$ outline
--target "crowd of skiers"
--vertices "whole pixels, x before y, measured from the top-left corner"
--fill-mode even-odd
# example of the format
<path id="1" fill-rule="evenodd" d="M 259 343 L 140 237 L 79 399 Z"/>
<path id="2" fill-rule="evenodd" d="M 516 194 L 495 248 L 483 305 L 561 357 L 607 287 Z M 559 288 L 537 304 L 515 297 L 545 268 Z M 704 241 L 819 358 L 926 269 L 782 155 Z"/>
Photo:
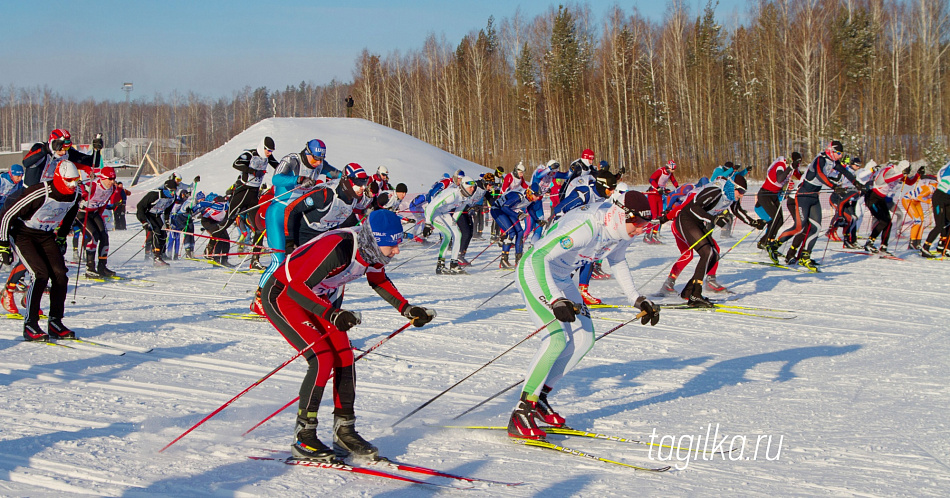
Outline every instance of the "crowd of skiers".
<path id="1" fill-rule="evenodd" d="M 624 256 L 636 236 L 649 244 L 663 244 L 662 225 L 669 223 L 677 255 L 659 295 L 674 294 L 677 278 L 697 254 L 697 265 L 678 294 L 691 307 L 713 307 L 704 293 L 726 291 L 716 278 L 721 251 L 713 233 L 719 227 L 728 232 L 737 219 L 762 233 L 757 242 L 775 265 L 798 265 L 815 272 L 820 267 L 812 252 L 821 233 L 848 249 L 887 254 L 897 205 L 911 221 L 909 247 L 926 259 L 947 252 L 949 164 L 930 176 L 923 167 L 912 172 L 908 161 L 879 165 L 846 155 L 840 141 L 832 141 L 807 164 L 799 151 L 775 159 L 765 172 L 751 214 L 743 206 L 749 169 L 727 162 L 693 184 L 677 181 L 675 160 L 669 160 L 651 175 L 645 192 L 627 187 L 606 161 L 597 162 L 590 148 L 565 167 L 553 159 L 528 172 L 522 162 L 507 174 L 502 168 L 472 177 L 459 169 L 410 198 L 406 184 L 391 185 L 387 166 L 379 166 L 372 176 L 357 162 L 338 168 L 327 163 L 327 144 L 316 138 L 305 143 L 300 151 L 275 158 L 276 141 L 266 136 L 255 147 L 242 152 L 231 165 L 240 175 L 224 195 L 196 192 L 200 178 L 187 185 L 176 174 L 140 199 L 135 214 L 145 233 L 145 258 L 158 267 L 180 257 L 194 259 L 195 236 L 209 239 L 203 258 L 230 268 L 229 255 L 248 255 L 251 269 L 262 272 L 250 310 L 265 317 L 310 364 L 300 390 L 293 454 L 299 458 L 331 461 L 335 452 L 316 437 L 318 405 L 332 376 L 334 406 L 333 439 L 336 450 L 374 457 L 377 449 L 355 431 L 355 371 L 347 331 L 361 322 L 360 313 L 343 306 L 344 285 L 363 276 L 380 296 L 417 327 L 433 320 L 435 311 L 407 302 L 387 275 L 384 267 L 397 255 L 404 238 L 422 244 L 437 234 L 441 237 L 435 264 L 436 275 L 465 275 L 470 241 L 488 234 L 500 269 L 512 270 L 534 326 L 544 330 L 540 347 L 527 370 L 521 395 L 508 423 L 511 437 L 541 438 L 546 435 L 539 423 L 562 427 L 566 422 L 547 400 L 557 383 L 594 345 L 594 330 L 587 306 L 601 303 L 589 290 L 590 279 L 614 278 L 643 324 L 657 324 L 660 309 L 633 281 Z M 95 137 L 92 155 L 76 151 L 66 130 L 53 130 L 47 142 L 35 145 L 23 162 L 0 176 L 0 259 L 13 267 L 1 297 L 5 309 L 15 313 L 14 291 L 26 287 L 22 307 L 26 340 L 75 337 L 62 322 L 67 281 L 65 259 L 68 235 L 75 227 L 74 258 L 84 258 L 87 278 L 113 278 L 108 265 L 109 237 L 102 213 L 123 204 L 129 191 L 117 187 L 113 168 L 98 167 L 102 138 Z M 861 196 L 874 222 L 865 244 L 857 243 Z M 39 326 L 39 303 L 49 281 L 50 305 L 47 332 Z M 821 227 L 824 193 L 835 213 L 829 227 Z M 239 226 L 239 252 L 231 253 L 230 227 Z M 923 239 L 928 203 L 936 226 Z M 268 267 L 260 263 L 263 254 L 271 255 Z M 793 224 L 786 227 L 783 203 Z M 263 183 L 270 172 L 272 187 Z"/>

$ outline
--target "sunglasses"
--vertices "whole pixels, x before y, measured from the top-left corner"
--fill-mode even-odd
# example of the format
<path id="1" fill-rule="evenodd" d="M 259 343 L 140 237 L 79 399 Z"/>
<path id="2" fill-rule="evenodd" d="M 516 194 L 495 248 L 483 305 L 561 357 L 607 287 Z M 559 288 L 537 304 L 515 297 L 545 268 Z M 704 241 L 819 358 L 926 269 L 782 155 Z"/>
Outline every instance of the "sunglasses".
<path id="1" fill-rule="evenodd" d="M 368 182 L 369 178 L 350 178 L 351 183 L 355 186 L 365 186 Z"/>

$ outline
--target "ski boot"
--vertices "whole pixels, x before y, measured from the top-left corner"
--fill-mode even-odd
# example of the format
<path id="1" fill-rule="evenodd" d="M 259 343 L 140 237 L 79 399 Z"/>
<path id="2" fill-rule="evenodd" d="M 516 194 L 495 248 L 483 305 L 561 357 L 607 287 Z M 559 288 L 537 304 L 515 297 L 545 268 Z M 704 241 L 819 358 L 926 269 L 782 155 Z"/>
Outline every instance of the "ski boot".
<path id="1" fill-rule="evenodd" d="M 158 267 L 164 267 L 171 266 L 163 259 L 160 251 L 155 251 L 152 255 L 153 266 Z"/>
<path id="2" fill-rule="evenodd" d="M 522 259 L 523 253 L 516 253 L 515 258 L 516 259 L 515 264 L 516 268 L 519 264 L 521 259 Z"/>
<path id="3" fill-rule="evenodd" d="M 766 243 L 766 250 L 769 257 L 774 264 L 778 265 L 779 263 L 780 254 L 779 252 L 780 244 L 777 240 L 773 240 Z"/>
<path id="4" fill-rule="evenodd" d="M 592 278 L 599 280 L 603 280 L 610 279 L 611 275 L 603 271 L 601 262 L 596 260 L 593 264 L 592 273 Z"/>
<path id="5" fill-rule="evenodd" d="M 705 289 L 710 291 L 719 293 L 724 292 L 729 292 L 726 287 L 718 283 L 715 275 L 707 275 L 705 283 Z"/>
<path id="6" fill-rule="evenodd" d="M 76 262 L 80 261 L 80 256 L 78 248 L 74 248 L 72 252 L 72 262 Z"/>
<path id="7" fill-rule="evenodd" d="M 467 273 L 461 266 L 458 260 L 450 260 L 450 264 L 447 273 L 453 275 L 467 275 Z"/>
<path id="8" fill-rule="evenodd" d="M 96 272 L 97 273 L 107 278 L 116 276 L 117 273 L 106 267 L 107 257 L 99 257 Z"/>
<path id="9" fill-rule="evenodd" d="M 764 237 L 758 241 L 757 244 L 757 248 L 761 250 L 766 250 L 768 245 L 770 244 L 768 242 Z"/>
<path id="10" fill-rule="evenodd" d="M 797 255 L 798 249 L 794 247 L 790 247 L 785 257 L 785 265 L 790 266 L 796 265 L 798 261 L 798 257 Z"/>
<path id="11" fill-rule="evenodd" d="M 418 236 L 415 236 L 411 239 L 415 242 L 421 244 L 425 244 L 425 240 L 422 238 Z"/>
<path id="12" fill-rule="evenodd" d="M 499 267 L 501 269 L 512 269 L 513 267 L 509 261 L 508 258 L 508 252 L 502 252 L 500 260 Z"/>
<path id="13" fill-rule="evenodd" d="M 894 254 L 888 251 L 887 245 L 883 244 L 878 248 L 877 252 L 883 257 L 884 256 L 894 256 Z"/>
<path id="14" fill-rule="evenodd" d="M 91 251 L 86 251 L 85 255 L 86 263 L 86 268 L 85 277 L 95 279 L 99 279 L 102 277 L 98 273 L 96 267 L 95 254 Z"/>
<path id="15" fill-rule="evenodd" d="M 659 231 L 655 231 L 654 230 L 652 239 L 654 244 L 662 245 L 664 243 L 661 238 Z"/>
<path id="16" fill-rule="evenodd" d="M 831 240 L 832 241 L 841 242 L 842 240 L 837 234 L 837 227 L 832 227 L 827 233 L 827 238 Z"/>
<path id="17" fill-rule="evenodd" d="M 331 463 L 340 463 L 333 450 L 320 441 L 316 434 L 316 430 L 318 422 L 316 417 L 304 418 L 298 415 L 294 433 L 295 441 L 291 448 L 291 452 L 294 459 Z"/>
<path id="18" fill-rule="evenodd" d="M 921 248 L 921 239 L 911 239 L 908 246 L 908 250 L 912 250 L 919 251 Z"/>
<path id="19" fill-rule="evenodd" d="M 13 314 L 19 314 L 19 311 L 16 305 L 14 292 L 17 286 L 8 284 L 0 292 L 0 303 L 7 312 Z"/>
<path id="20" fill-rule="evenodd" d="M 257 270 L 262 271 L 266 269 L 261 265 L 259 261 L 260 255 L 253 255 L 250 261 L 249 267 L 253 270 Z"/>
<path id="21" fill-rule="evenodd" d="M 355 430 L 355 416 L 351 415 L 347 416 L 335 415 L 334 419 L 333 436 L 333 445 L 335 450 L 345 456 L 351 454 L 365 458 L 376 459 L 378 455 L 378 448 L 367 441 Z"/>
<path id="22" fill-rule="evenodd" d="M 591 295 L 588 290 L 589 286 L 582 284 L 578 286 L 584 303 L 588 305 L 597 305 L 603 302 L 601 300 Z"/>
<path id="23" fill-rule="evenodd" d="M 257 314 L 261 316 L 266 316 L 264 309 L 262 305 L 261 296 L 262 289 L 258 288 L 255 294 L 255 296 L 250 305 L 250 311 Z"/>
<path id="24" fill-rule="evenodd" d="M 703 283 L 703 279 L 693 279 L 685 286 L 680 295 L 683 299 L 687 301 L 687 306 L 692 307 L 713 308 L 714 304 L 702 295 Z"/>
<path id="25" fill-rule="evenodd" d="M 48 324 L 49 336 L 55 339 L 73 339 L 76 337 L 74 331 L 62 324 L 62 318 L 54 318 L 52 317 L 48 319 Z"/>
<path id="26" fill-rule="evenodd" d="M 464 252 L 460 252 L 460 253 L 457 260 L 460 266 L 471 266 L 469 262 L 464 258 L 465 254 Z"/>
<path id="27" fill-rule="evenodd" d="M 37 322 L 25 323 L 23 334 L 25 341 L 47 342 L 49 340 L 49 336 L 41 329 Z"/>
<path id="28" fill-rule="evenodd" d="M 924 244 L 921 248 L 919 253 L 921 257 L 928 259 L 933 259 L 937 257 L 937 255 L 936 255 L 931 252 L 930 251 L 930 247 L 926 244 Z"/>
<path id="29" fill-rule="evenodd" d="M 813 272 L 819 272 L 818 268 L 819 264 L 810 258 L 810 251 L 803 251 L 801 257 L 798 261 L 798 264 L 809 270 Z"/>
<path id="30" fill-rule="evenodd" d="M 653 231 L 649 231 L 645 233 L 643 238 L 643 242 L 647 244 L 653 244 Z"/>
<path id="31" fill-rule="evenodd" d="M 438 275 L 449 274 L 449 270 L 445 267 L 445 262 L 444 258 L 439 258 L 437 261 L 436 274 Z"/>
<path id="32" fill-rule="evenodd" d="M 871 253 L 877 253 L 878 249 L 874 246 L 875 238 L 869 238 L 863 247 L 864 250 Z"/>
<path id="33" fill-rule="evenodd" d="M 556 428 L 564 427 L 566 422 L 565 418 L 556 412 L 549 404 L 547 398 L 548 394 L 552 391 L 551 387 L 544 385 L 542 391 L 536 404 L 536 410 L 537 416 L 545 423 Z"/>
<path id="34" fill-rule="evenodd" d="M 184 258 L 188 259 L 192 259 L 194 258 L 193 251 L 192 249 L 186 249 L 188 248 L 185 249 Z"/>
<path id="35" fill-rule="evenodd" d="M 676 293 L 675 288 L 675 277 L 671 275 L 667 277 L 660 290 L 660 295 L 672 295 Z"/>
<path id="36" fill-rule="evenodd" d="M 859 246 L 855 243 L 849 240 L 850 241 L 844 241 L 842 246 L 844 249 L 855 250 L 860 250 L 860 246 Z"/>
<path id="37" fill-rule="evenodd" d="M 512 413 L 508 425 L 507 429 L 509 437 L 523 439 L 529 439 L 536 440 L 545 438 L 547 434 L 541 429 L 537 425 L 535 418 L 538 416 L 537 411 L 537 401 L 529 400 L 527 392 L 522 392 L 518 405 Z"/>

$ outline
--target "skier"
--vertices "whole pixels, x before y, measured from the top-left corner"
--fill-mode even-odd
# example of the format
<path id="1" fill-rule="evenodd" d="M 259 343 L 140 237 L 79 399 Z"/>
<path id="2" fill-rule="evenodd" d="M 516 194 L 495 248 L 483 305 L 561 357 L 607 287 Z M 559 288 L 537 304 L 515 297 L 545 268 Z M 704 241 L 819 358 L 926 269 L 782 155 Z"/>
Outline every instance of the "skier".
<path id="1" fill-rule="evenodd" d="M 515 248 L 515 266 L 521 259 L 523 254 L 524 228 L 521 221 L 530 216 L 536 223 L 543 220 L 543 212 L 539 197 L 530 189 L 523 193 L 513 190 L 506 193 L 493 203 L 490 214 L 504 235 L 499 268 L 504 269 L 512 268 L 509 258 L 509 253 L 513 243 Z"/>
<path id="2" fill-rule="evenodd" d="M 266 280 L 281 264 L 285 256 L 285 209 L 292 200 L 301 195 L 301 190 L 315 185 L 317 178 L 322 174 L 329 178 L 339 178 L 340 172 L 326 161 L 326 145 L 321 139 L 311 139 L 301 152 L 289 154 L 283 157 L 273 175 L 274 195 L 265 213 L 266 235 L 267 243 L 272 251 L 270 264 L 262 275 L 253 301 L 250 306 L 251 311 L 263 315 L 260 298 L 260 290 Z"/>
<path id="3" fill-rule="evenodd" d="M 92 143 L 94 154 L 85 154 L 72 147 L 71 135 L 68 130 L 60 129 L 54 129 L 50 134 L 47 143 L 39 142 L 34 144 L 30 150 L 23 158 L 23 164 L 25 171 L 24 186 L 28 187 L 43 182 L 52 180 L 56 167 L 60 161 L 68 160 L 78 166 L 97 167 L 100 161 L 100 152 L 103 146 L 103 140 L 101 134 L 97 134 Z"/>
<path id="4" fill-rule="evenodd" d="M 7 199 L 11 198 L 25 188 L 23 181 L 24 169 L 22 165 L 18 164 L 13 164 L 8 172 L 0 174 L 0 209 L 2 209 Z"/>
<path id="5" fill-rule="evenodd" d="M 663 199 L 671 192 L 667 185 L 671 182 L 674 188 L 678 188 L 679 184 L 675 177 L 674 172 L 677 166 L 675 160 L 669 159 L 666 164 L 658 169 L 650 176 L 649 180 L 650 186 L 647 193 L 653 215 L 653 219 L 659 219 L 662 213 Z M 660 224 L 654 224 L 644 237 L 644 242 L 653 244 L 660 243 L 659 234 Z"/>
<path id="6" fill-rule="evenodd" d="M 368 222 L 359 227 L 330 230 L 299 247 L 287 257 L 280 270 L 270 275 L 263 286 L 262 303 L 267 318 L 283 337 L 298 351 L 313 345 L 304 355 L 308 363 L 308 369 L 300 388 L 300 398 L 294 433 L 295 441 L 291 447 L 294 458 L 321 461 L 335 461 L 336 455 L 317 437 L 318 409 L 327 383 L 332 373 L 334 410 L 333 437 L 334 447 L 340 451 L 370 458 L 376 457 L 378 450 L 355 430 L 355 371 L 352 350 L 346 331 L 361 323 L 360 312 L 342 308 L 345 285 L 365 274 L 369 285 L 386 301 L 419 328 L 435 318 L 435 312 L 423 307 L 411 305 L 398 291 L 383 268 L 399 251 L 398 245 L 402 237 L 402 228 L 399 216 L 387 210 L 376 210 L 369 215 Z"/>
<path id="7" fill-rule="evenodd" d="M 945 256 L 950 238 L 950 218 L 948 218 L 948 210 L 950 210 L 950 163 L 946 163 L 936 174 L 937 185 L 932 197 L 932 207 L 935 226 L 929 233 L 926 241 L 921 248 L 921 256 L 927 258 L 936 257 L 930 251 L 933 244 L 940 236 L 940 241 L 937 247 L 939 256 Z"/>
<path id="8" fill-rule="evenodd" d="M 843 248 L 855 248 L 857 224 L 856 211 L 857 200 L 860 196 L 860 192 L 847 178 L 843 178 L 840 184 L 831 194 L 829 201 L 835 212 L 827 233 L 828 240 L 842 242 Z M 860 181 L 857 174 L 862 165 L 860 158 L 844 156 L 840 161 L 854 171 L 856 180 Z M 837 235 L 837 230 L 840 226 L 843 230 L 844 239 Z"/>
<path id="9" fill-rule="evenodd" d="M 64 258 L 67 245 L 66 237 L 79 208 L 80 195 L 78 191 L 80 176 L 77 166 L 68 160 L 58 160 L 51 181 L 44 181 L 28 187 L 18 196 L 9 200 L 0 215 L 0 261 L 8 265 L 13 264 L 14 252 L 32 276 L 32 282 L 27 290 L 25 306 L 23 336 L 28 341 L 47 341 L 51 337 L 58 339 L 75 338 L 75 333 L 63 324 L 68 278 Z M 40 301 L 48 283 L 50 283 L 50 305 L 48 323 L 48 335 L 38 324 Z"/>
<path id="10" fill-rule="evenodd" d="M 774 160 L 767 170 L 765 179 L 756 196 L 755 212 L 759 217 L 767 222 L 767 227 L 758 242 L 758 248 L 767 249 L 770 245 L 774 248 L 769 252 L 775 252 L 778 248 L 777 235 L 784 222 L 782 207 L 782 202 L 788 194 L 792 173 L 797 171 L 802 161 L 802 155 L 797 151 L 793 151 L 790 155 L 791 160 L 789 163 L 784 156 L 780 156 Z"/>
<path id="11" fill-rule="evenodd" d="M 822 187 L 841 188 L 842 180 L 846 178 L 861 191 L 866 187 L 857 181 L 852 172 L 839 162 L 843 154 L 843 144 L 837 140 L 832 140 L 829 144 L 810 164 L 795 195 L 798 219 L 802 228 L 795 236 L 786 257 L 786 265 L 797 263 L 813 271 L 817 271 L 817 263 L 810 257 L 821 229 L 821 206 L 818 194 Z"/>
<path id="12" fill-rule="evenodd" d="M 500 192 L 504 194 L 512 190 L 523 192 L 527 190 L 530 187 L 524 177 L 525 175 L 525 167 L 523 163 L 519 162 L 514 171 L 505 175 L 504 175 Z"/>
<path id="13" fill-rule="evenodd" d="M 887 249 L 891 232 L 893 213 L 891 209 L 894 203 L 892 198 L 898 191 L 902 192 L 909 172 L 909 161 L 903 160 L 898 165 L 890 164 L 880 169 L 875 175 L 872 181 L 870 190 L 865 196 L 865 203 L 870 213 L 875 219 L 871 232 L 863 248 L 867 252 L 875 253 L 890 254 Z M 878 236 L 882 236 L 880 247 L 875 247 L 874 243 Z"/>
<path id="14" fill-rule="evenodd" d="M 729 221 L 728 210 L 732 210 L 742 221 L 760 230 L 766 227 L 766 221 L 759 219 L 752 219 L 741 207 L 741 201 L 747 189 L 746 177 L 740 176 L 730 180 L 722 178 L 702 189 L 695 189 L 683 204 L 666 214 L 667 219 L 674 221 L 672 229 L 680 254 L 660 292 L 667 294 L 675 293 L 675 280 L 692 259 L 694 251 L 701 256 L 695 268 L 693 277 L 679 294 L 692 307 L 713 307 L 713 303 L 701 294 L 704 288 L 714 292 L 723 292 L 728 290 L 718 282 L 716 277 L 720 248 L 712 236 L 714 226 L 724 227 Z"/>
<path id="15" fill-rule="evenodd" d="M 249 221 L 255 214 L 255 207 L 260 196 L 260 190 L 268 165 L 275 169 L 279 164 L 273 154 L 276 148 L 275 141 L 270 136 L 265 136 L 255 149 L 248 149 L 241 153 L 231 166 L 241 173 L 234 185 L 234 190 L 230 200 L 229 218 L 232 223 L 236 221 L 243 227 L 250 227 L 254 225 Z M 263 269 L 259 262 L 259 253 L 251 256 L 250 265 L 252 269 Z M 252 234 L 250 239 L 254 245 L 260 244 L 263 234 L 249 229 Z"/>
<path id="16" fill-rule="evenodd" d="M 911 189 L 904 193 L 901 199 L 902 206 L 906 214 L 911 218 L 912 224 L 909 239 L 908 249 L 913 250 L 918 252 L 922 249 L 921 245 L 923 229 L 924 215 L 924 204 L 932 204 L 932 199 L 936 186 L 935 178 L 923 176 L 924 172 L 922 166 L 918 171 L 918 175 L 921 177 L 919 182 Z"/>
<path id="17" fill-rule="evenodd" d="M 603 258 L 608 261 L 620 286 L 631 305 L 642 310 L 642 323 L 655 325 L 659 319 L 659 308 L 639 292 L 631 277 L 626 261 L 626 251 L 634 237 L 647 229 L 651 218 L 649 203 L 644 193 L 632 191 L 599 205 L 583 206 L 566 214 L 551 226 L 547 234 L 527 251 L 517 269 L 517 283 L 535 327 L 547 327 L 541 338 L 541 344 L 528 369 L 520 398 L 509 420 L 508 433 L 512 438 L 542 439 L 547 435 L 537 424 L 538 420 L 556 427 L 564 427 L 566 420 L 551 407 L 548 397 L 559 380 L 576 365 L 594 344 L 594 328 L 586 305 L 579 304 L 581 297 L 570 275 L 584 264 Z"/>
<path id="18" fill-rule="evenodd" d="M 585 149 L 582 153 L 581 157 L 571 163 L 568 169 L 569 173 L 563 185 L 558 192 L 559 202 L 562 201 L 570 195 L 572 190 L 582 185 L 588 185 L 594 177 L 591 171 L 593 166 L 593 162 L 595 158 L 594 153 L 591 149 Z"/>
<path id="19" fill-rule="evenodd" d="M 230 210 L 228 199 L 218 195 L 210 202 L 199 203 L 195 208 L 201 221 L 202 228 L 217 240 L 210 240 L 206 247 L 205 253 L 206 257 L 218 265 L 229 268 L 235 267 L 228 260 L 228 253 L 230 249 L 230 238 L 227 230 L 230 226 L 234 217 L 228 216 Z M 206 196 L 205 201 L 209 200 Z"/>
<path id="20" fill-rule="evenodd" d="M 91 278 L 115 277 L 115 272 L 107 267 L 107 262 L 109 251 L 109 240 L 108 231 L 102 215 L 105 210 L 119 202 L 121 196 L 115 188 L 116 173 L 113 167 L 105 166 L 95 173 L 90 170 L 86 171 L 91 178 L 95 174 L 96 181 L 90 183 L 88 188 L 81 187 L 82 202 L 78 218 L 80 224 L 84 229 L 83 237 L 85 245 L 86 275 Z"/>
<path id="21" fill-rule="evenodd" d="M 460 250 L 461 231 L 455 222 L 460 216 L 468 198 L 472 197 L 477 187 L 475 181 L 468 177 L 463 177 L 458 186 L 449 187 L 438 194 L 425 206 L 425 220 L 427 225 L 435 227 L 442 233 L 442 242 L 438 255 L 436 274 L 466 274 L 464 270 L 460 268 L 458 257 Z M 446 269 L 445 262 L 446 252 L 451 244 L 452 248 L 450 264 Z"/>
<path id="22" fill-rule="evenodd" d="M 169 179 L 161 187 L 147 192 L 137 204 L 136 217 L 146 231 L 146 241 L 145 245 L 146 259 L 151 258 L 154 266 L 169 266 L 162 256 L 166 245 L 166 234 L 164 228 L 169 221 L 172 208 L 176 198 L 177 186 L 175 180 Z"/>
<path id="23" fill-rule="evenodd" d="M 286 233 L 287 241 L 284 253 L 288 253 L 320 234 L 335 228 L 343 228 L 358 225 L 358 220 L 353 210 L 362 207 L 364 189 L 371 179 L 358 163 L 348 163 L 344 169 L 344 176 L 335 186 L 331 183 L 321 185 L 291 202 L 287 208 L 286 219 Z"/>
<path id="24" fill-rule="evenodd" d="M 393 188 L 389 181 L 389 171 L 387 167 L 381 164 L 377 169 L 376 173 L 372 176 L 372 181 L 377 184 L 379 191 L 388 191 L 393 190 Z"/>

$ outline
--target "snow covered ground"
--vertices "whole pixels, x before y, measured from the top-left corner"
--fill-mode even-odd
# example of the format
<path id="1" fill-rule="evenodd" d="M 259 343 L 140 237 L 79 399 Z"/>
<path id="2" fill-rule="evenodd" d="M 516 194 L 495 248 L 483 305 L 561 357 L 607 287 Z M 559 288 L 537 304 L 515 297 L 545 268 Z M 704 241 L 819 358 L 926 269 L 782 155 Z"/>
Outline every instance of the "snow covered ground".
<path id="1" fill-rule="evenodd" d="M 532 330 L 514 286 L 478 310 L 473 308 L 511 280 L 511 274 L 482 266 L 499 253 L 493 248 L 476 260 L 471 276 L 434 276 L 434 250 L 409 243 L 394 265 L 421 254 L 390 274 L 411 302 L 433 307 L 440 314 L 431 326 L 406 330 L 357 364 L 359 430 L 392 459 L 489 479 L 526 482 L 520 487 L 477 485 L 477 494 L 494 496 L 771 495 L 947 496 L 950 492 L 950 452 L 948 303 L 946 261 L 894 261 L 828 250 L 823 274 L 807 274 L 735 261 L 762 260 L 749 238 L 722 262 L 718 279 L 735 290 L 734 304 L 790 309 L 795 319 L 781 320 L 690 310 L 665 310 L 658 326 L 627 325 L 601 340 L 551 398 L 573 427 L 639 439 L 668 435 L 686 447 L 718 426 L 720 437 L 747 436 L 745 453 L 680 461 L 642 445 L 554 436 L 550 440 L 607 458 L 645 466 L 676 465 L 683 470 L 654 474 L 510 443 L 501 432 L 438 428 L 447 424 L 504 425 L 518 395 L 514 390 L 456 422 L 451 418 L 519 379 L 538 342 L 529 340 L 394 429 L 395 421 L 523 338 Z M 118 284 L 80 280 L 76 305 L 67 304 L 67 322 L 84 338 L 123 347 L 128 353 L 91 345 L 68 349 L 20 342 L 21 322 L 9 319 L 0 324 L 0 496 L 327 496 L 420 496 L 443 491 L 376 478 L 247 459 L 289 449 L 295 410 L 289 409 L 245 437 L 240 434 L 296 396 L 306 364 L 295 361 L 160 455 L 158 449 L 295 353 L 268 323 L 224 318 L 222 313 L 246 311 L 258 276 L 238 273 L 225 288 L 231 272 L 199 261 L 177 261 L 168 269 L 152 269 L 138 256 L 120 267 L 141 245 L 141 235 L 111 258 L 121 274 L 141 279 Z M 359 280 L 347 289 L 347 307 L 363 311 L 364 324 L 350 332 L 354 348 L 370 347 L 405 321 Z M 627 256 L 637 283 L 663 272 L 643 289 L 656 291 L 676 255 L 675 246 L 636 244 Z M 609 281 L 593 281 L 592 292 L 611 303 L 624 304 L 620 289 Z M 627 310 L 595 310 L 599 332 L 616 326 Z M 767 459 L 764 439 L 756 459 L 751 459 L 758 435 L 773 436 Z M 724 250 L 747 231 L 740 226 L 732 239 L 721 239 Z M 114 247 L 135 233 L 115 232 Z M 470 256 L 485 247 L 486 240 L 474 240 Z M 330 407 L 325 399 L 323 420 L 330 420 Z M 328 428 L 322 425 L 318 433 L 329 442 Z"/>
<path id="2" fill-rule="evenodd" d="M 813 275 L 738 261 L 764 261 L 749 237 L 721 262 L 718 280 L 735 290 L 731 304 L 782 309 L 767 314 L 795 318 L 784 320 L 691 310 L 665 310 L 658 326 L 627 325 L 601 340 L 550 398 L 572 427 L 666 444 L 711 448 L 725 439 L 736 448 L 729 456 L 663 451 L 641 445 L 552 435 L 551 440 L 604 458 L 651 467 L 675 465 L 674 471 L 656 474 L 510 443 L 502 432 L 440 428 L 452 424 L 504 425 L 518 395 L 515 389 L 457 421 L 452 418 L 521 378 L 539 340 L 532 338 L 395 428 L 392 423 L 524 338 L 532 331 L 516 288 L 510 287 L 479 309 L 474 308 L 513 279 L 512 274 L 484 266 L 499 253 L 492 248 L 476 260 L 471 276 L 434 276 L 435 249 L 407 242 L 390 275 L 409 301 L 436 309 L 439 315 L 430 326 L 401 333 L 357 364 L 359 431 L 395 460 L 488 479 L 525 482 L 519 487 L 476 485 L 478 495 L 521 496 L 741 495 L 950 496 L 950 414 L 947 261 L 888 260 L 828 250 L 822 237 L 815 254 L 824 258 L 825 272 Z M 383 479 L 247 459 L 290 449 L 295 414 L 291 408 L 243 438 L 242 433 L 296 396 L 306 365 L 298 359 L 161 454 L 157 450 L 295 354 L 269 323 L 222 317 L 225 313 L 246 311 L 259 275 L 231 273 L 203 262 L 175 261 L 169 269 L 154 269 L 136 255 L 144 240 L 130 214 L 129 231 L 112 233 L 112 247 L 134 239 L 110 257 L 112 267 L 135 280 L 108 284 L 80 279 L 75 305 L 67 303 L 66 322 L 88 340 L 116 345 L 119 349 L 79 344 L 73 349 L 22 342 L 19 320 L 0 323 L 0 496 L 327 496 L 424 496 L 445 491 Z M 179 169 L 186 182 L 200 173 L 204 190 L 223 191 L 233 180 L 232 159 L 269 133 L 277 140 L 279 156 L 299 149 L 311 137 L 326 140 L 332 165 L 358 161 L 371 172 L 381 163 L 391 167 L 393 180 L 420 192 L 445 172 L 479 167 L 409 137 L 361 119 L 264 120 L 217 150 Z M 354 348 L 369 348 L 406 322 L 359 280 L 347 289 L 346 307 L 362 311 L 365 323 L 349 332 Z M 668 237 L 665 245 L 634 244 L 627 258 L 644 293 L 657 290 L 678 253 Z M 633 314 L 623 309 L 594 310 L 598 332 L 605 332 Z M 591 291 L 609 303 L 625 304 L 619 288 L 610 280 L 592 282 Z M 719 239 L 724 251 L 749 230 L 741 224 L 730 238 Z M 468 254 L 474 257 L 488 242 L 476 238 Z M 322 421 L 333 420 L 325 399 Z M 317 432 L 329 443 L 328 423 Z M 431 477 L 430 482 L 453 485 L 447 479 Z"/>

